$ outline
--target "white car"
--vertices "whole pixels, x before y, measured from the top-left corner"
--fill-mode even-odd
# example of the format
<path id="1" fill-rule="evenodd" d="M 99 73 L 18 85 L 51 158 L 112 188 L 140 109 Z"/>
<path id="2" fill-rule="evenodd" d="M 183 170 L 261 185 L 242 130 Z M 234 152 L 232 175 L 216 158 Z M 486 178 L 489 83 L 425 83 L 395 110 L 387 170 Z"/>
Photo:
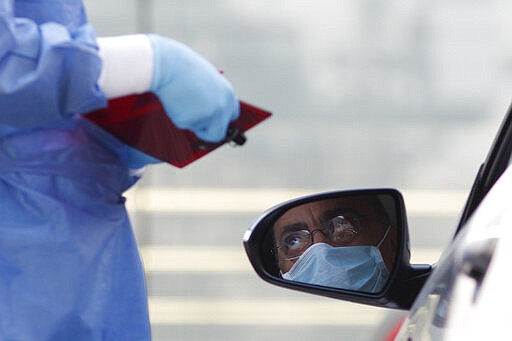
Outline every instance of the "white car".
<path id="1" fill-rule="evenodd" d="M 512 267 L 508 261 L 512 259 L 512 169 L 510 165 L 512 150 L 512 115 L 509 109 L 487 158 L 481 166 L 469 195 L 458 225 L 454 227 L 454 238 L 437 263 L 430 265 L 410 264 L 410 251 L 405 203 L 399 191 L 392 189 L 374 189 L 328 192 L 287 201 L 265 212 L 249 229 L 244 237 L 244 246 L 255 271 L 266 281 L 282 287 L 353 302 L 409 311 L 395 339 L 402 340 L 455 340 L 512 339 L 512 331 L 507 323 L 512 300 L 509 290 L 512 284 Z"/>

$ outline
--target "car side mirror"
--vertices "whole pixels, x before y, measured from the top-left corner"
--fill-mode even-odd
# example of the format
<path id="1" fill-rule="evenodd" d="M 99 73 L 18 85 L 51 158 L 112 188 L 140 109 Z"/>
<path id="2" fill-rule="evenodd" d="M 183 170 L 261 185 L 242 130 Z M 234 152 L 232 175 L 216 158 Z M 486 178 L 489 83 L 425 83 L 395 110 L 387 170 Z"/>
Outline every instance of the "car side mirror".
<path id="1" fill-rule="evenodd" d="M 409 308 L 431 270 L 429 265 L 411 265 L 407 224 L 403 197 L 398 191 L 391 189 L 372 189 L 368 190 L 340 191 L 316 194 L 292 200 L 281 204 L 267 211 L 249 228 L 244 237 L 244 245 L 249 258 L 256 272 L 265 280 L 276 285 L 310 293 L 362 303 L 393 308 Z"/>

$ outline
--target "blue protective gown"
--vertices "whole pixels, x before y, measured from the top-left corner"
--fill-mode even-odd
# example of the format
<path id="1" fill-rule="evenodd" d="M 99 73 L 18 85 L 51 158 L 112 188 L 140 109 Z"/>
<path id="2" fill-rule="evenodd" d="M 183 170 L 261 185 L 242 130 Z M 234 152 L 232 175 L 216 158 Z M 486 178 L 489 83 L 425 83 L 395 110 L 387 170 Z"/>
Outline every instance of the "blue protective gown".
<path id="1" fill-rule="evenodd" d="M 128 171 L 128 148 L 104 131 L 77 115 L 104 106 L 107 100 L 96 84 L 101 68 L 93 30 L 87 23 L 82 3 L 78 0 L 38 0 L 0 1 L 0 340 L 149 340 L 150 335 L 144 275 L 134 236 L 128 218 L 122 193 L 137 181 Z"/>

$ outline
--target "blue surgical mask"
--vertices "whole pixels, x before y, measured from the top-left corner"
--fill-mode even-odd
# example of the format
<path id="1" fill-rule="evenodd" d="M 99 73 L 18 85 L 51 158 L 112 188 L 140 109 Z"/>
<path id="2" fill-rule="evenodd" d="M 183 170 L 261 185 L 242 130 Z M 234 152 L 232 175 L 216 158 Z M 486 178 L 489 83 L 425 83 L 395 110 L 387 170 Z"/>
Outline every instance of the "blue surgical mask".
<path id="1" fill-rule="evenodd" d="M 300 282 L 343 289 L 374 293 L 379 292 L 385 285 L 389 277 L 389 273 L 385 265 L 378 246 L 350 246 L 336 247 L 323 243 L 315 243 L 305 250 L 288 272 L 281 276 L 285 279 Z"/>

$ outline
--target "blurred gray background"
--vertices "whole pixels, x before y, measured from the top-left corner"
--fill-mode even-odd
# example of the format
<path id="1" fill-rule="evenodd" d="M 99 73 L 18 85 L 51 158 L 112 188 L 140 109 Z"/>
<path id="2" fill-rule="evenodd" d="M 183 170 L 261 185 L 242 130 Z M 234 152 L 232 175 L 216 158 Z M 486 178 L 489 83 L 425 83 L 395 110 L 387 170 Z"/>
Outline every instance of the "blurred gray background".
<path id="1" fill-rule="evenodd" d="M 390 311 L 295 292 L 271 286 L 258 278 L 248 263 L 242 247 L 243 233 L 263 210 L 288 198 L 326 190 L 380 187 L 393 187 L 403 192 L 408 212 L 414 261 L 434 263 L 451 236 L 478 167 L 484 159 L 511 100 L 512 74 L 511 1 L 502 0 L 443 1 L 409 0 L 273 0 L 173 0 L 85 0 L 88 16 L 101 36 L 147 32 L 163 34 L 187 44 L 224 71 L 241 99 L 274 112 L 272 118 L 249 132 L 247 144 L 239 149 L 225 146 L 182 170 L 166 165 L 150 166 L 144 179 L 126 196 L 146 269 L 153 335 L 154 340 L 307 340 L 380 339 L 392 325 Z"/>

